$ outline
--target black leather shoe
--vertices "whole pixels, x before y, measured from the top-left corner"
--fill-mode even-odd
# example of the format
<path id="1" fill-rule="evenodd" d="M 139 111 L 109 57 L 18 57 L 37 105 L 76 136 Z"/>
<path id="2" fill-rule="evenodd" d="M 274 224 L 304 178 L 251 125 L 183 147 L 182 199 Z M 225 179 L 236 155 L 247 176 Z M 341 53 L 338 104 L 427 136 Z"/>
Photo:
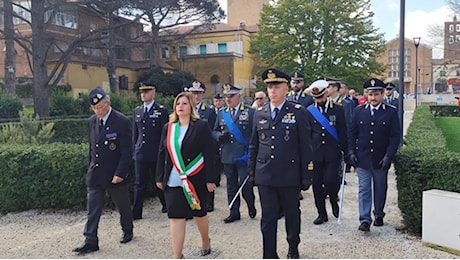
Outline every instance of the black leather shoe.
<path id="1" fill-rule="evenodd" d="M 120 243 L 126 243 L 130 242 L 133 238 L 133 234 L 131 233 L 123 233 L 123 234 L 120 240 Z"/>
<path id="2" fill-rule="evenodd" d="M 167 213 L 167 209 L 164 205 L 161 210 L 161 213 Z"/>
<path id="3" fill-rule="evenodd" d="M 99 249 L 98 245 L 94 244 L 90 244 L 84 243 L 83 245 L 74 249 L 73 248 L 73 252 L 80 253 L 78 254 L 83 254 L 91 252 L 98 251 Z"/>
<path id="4" fill-rule="evenodd" d="M 297 248 L 289 248 L 289 250 L 287 256 L 288 259 L 299 259 L 299 253 Z"/>
<path id="5" fill-rule="evenodd" d="M 370 224 L 366 222 L 365 222 L 361 223 L 361 224 L 358 229 L 361 231 L 369 232 L 370 230 Z"/>
<path id="6" fill-rule="evenodd" d="M 323 217 L 324 216 L 318 216 L 313 222 L 315 225 L 319 225 L 325 223 L 323 222 L 328 222 L 328 218 L 327 216 Z"/>
<path id="7" fill-rule="evenodd" d="M 255 208 L 251 210 L 249 210 L 249 215 L 251 219 L 255 218 L 257 214 L 257 210 Z"/>
<path id="8" fill-rule="evenodd" d="M 207 249 L 201 249 L 200 251 L 200 255 L 203 256 L 209 255 L 211 252 L 211 243 L 209 238 L 209 248 Z"/>
<path id="9" fill-rule="evenodd" d="M 332 212 L 334 217 L 338 218 L 339 216 L 339 207 L 338 203 L 331 200 Z"/>
<path id="10" fill-rule="evenodd" d="M 384 217 L 376 217 L 373 224 L 375 226 L 382 226 L 384 225 L 383 218 Z"/>
<path id="11" fill-rule="evenodd" d="M 213 212 L 214 211 L 214 207 L 211 205 L 207 205 L 207 212 Z"/>
<path id="12" fill-rule="evenodd" d="M 232 222 L 240 220 L 240 216 L 233 216 L 231 215 L 226 218 L 224 220 L 225 223 L 232 223 Z"/>

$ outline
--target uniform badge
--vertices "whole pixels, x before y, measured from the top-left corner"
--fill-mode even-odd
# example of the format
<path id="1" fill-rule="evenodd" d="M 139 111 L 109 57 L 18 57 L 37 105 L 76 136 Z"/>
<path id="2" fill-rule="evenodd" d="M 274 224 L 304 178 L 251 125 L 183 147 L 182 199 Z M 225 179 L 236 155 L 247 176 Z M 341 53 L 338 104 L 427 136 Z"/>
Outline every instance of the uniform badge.
<path id="1" fill-rule="evenodd" d="M 313 162 L 310 162 L 307 167 L 308 170 L 311 171 L 314 169 L 314 165 Z"/>
<path id="2" fill-rule="evenodd" d="M 261 133 L 260 135 L 260 139 L 263 140 L 266 138 L 266 137 L 265 133 Z"/>
<path id="3" fill-rule="evenodd" d="M 109 146 L 109 149 L 113 151 L 117 148 L 116 144 L 115 143 L 111 143 Z"/>
<path id="4" fill-rule="evenodd" d="M 337 125 L 336 124 L 336 116 L 334 115 L 329 115 L 329 121 L 331 126 Z"/>
<path id="5" fill-rule="evenodd" d="M 290 139 L 290 136 L 289 135 L 285 135 L 284 138 L 284 139 L 287 143 Z"/>
<path id="6" fill-rule="evenodd" d="M 266 124 L 267 122 L 267 120 L 265 119 L 263 119 L 259 121 L 259 124 Z"/>

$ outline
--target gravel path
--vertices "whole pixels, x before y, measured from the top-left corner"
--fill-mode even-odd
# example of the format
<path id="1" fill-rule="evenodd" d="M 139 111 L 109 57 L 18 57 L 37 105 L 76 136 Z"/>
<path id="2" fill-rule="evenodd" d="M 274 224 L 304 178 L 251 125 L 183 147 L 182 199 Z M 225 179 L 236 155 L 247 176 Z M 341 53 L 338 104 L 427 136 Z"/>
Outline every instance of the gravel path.
<path id="1" fill-rule="evenodd" d="M 118 242 L 121 234 L 117 211 L 107 210 L 103 214 L 99 228 L 100 250 L 90 254 L 79 256 L 72 252 L 73 248 L 80 245 L 84 239 L 82 234 L 86 218 L 86 212 L 52 211 L 34 210 L 18 213 L 11 213 L 0 217 L 0 258 L 118 258 L 122 259 L 141 258 L 172 258 L 169 240 L 169 228 L 167 215 L 160 213 L 161 206 L 156 197 L 146 201 L 144 219 L 135 222 L 134 241 L 123 245 Z M 358 230 L 357 176 L 354 172 L 347 175 L 343 215 L 343 223 L 338 225 L 328 205 L 329 222 L 317 226 L 312 223 L 317 216 L 311 189 L 302 193 L 305 199 L 301 201 L 302 215 L 301 241 L 299 248 L 301 258 L 360 258 L 433 258 L 454 259 L 456 256 L 424 246 L 419 238 L 400 232 L 402 218 L 397 203 L 397 194 L 395 176 L 392 168 L 389 175 L 389 186 L 384 227 L 372 227 L 370 234 L 364 234 Z M 223 220 L 228 214 L 226 200 L 225 177 L 216 192 L 216 210 L 209 214 L 211 243 L 213 252 L 208 258 L 262 258 L 262 239 L 260 231 L 260 207 L 256 189 L 258 216 L 254 219 L 249 218 L 246 206 L 242 203 L 241 214 L 242 220 L 224 225 Z M 199 258 L 199 242 L 197 229 L 193 221 L 188 221 L 184 252 L 185 258 Z M 278 253 L 281 258 L 286 258 L 287 246 L 283 217 L 278 223 Z M 405 125 L 410 123 L 410 113 Z"/>

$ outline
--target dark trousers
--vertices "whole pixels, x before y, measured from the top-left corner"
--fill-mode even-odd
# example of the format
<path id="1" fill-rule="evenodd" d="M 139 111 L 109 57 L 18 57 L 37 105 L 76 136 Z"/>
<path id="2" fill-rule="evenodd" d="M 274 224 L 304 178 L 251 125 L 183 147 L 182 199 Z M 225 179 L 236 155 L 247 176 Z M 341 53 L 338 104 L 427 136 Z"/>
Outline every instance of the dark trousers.
<path id="1" fill-rule="evenodd" d="M 248 171 L 247 166 L 242 165 L 238 164 L 224 164 L 224 169 L 227 180 L 227 197 L 229 205 L 236 194 L 239 188 L 242 184 L 248 175 Z M 255 198 L 253 190 L 253 185 L 247 181 L 242 190 L 242 194 L 248 206 L 248 210 L 253 210 L 254 208 Z M 230 210 L 230 215 L 235 216 L 240 216 L 240 210 L 239 212 L 240 204 L 240 197 L 238 196 Z"/>
<path id="2" fill-rule="evenodd" d="M 279 258 L 277 254 L 277 226 L 280 206 L 284 209 L 285 215 L 285 226 L 289 248 L 297 249 L 298 245 L 300 242 L 300 235 L 301 218 L 300 203 L 298 197 L 299 191 L 299 187 L 276 187 L 260 185 L 258 187 L 262 211 L 261 224 L 261 228 L 263 239 L 263 258 L 267 258 L 272 259 Z"/>
<path id="3" fill-rule="evenodd" d="M 164 195 L 162 190 L 156 188 L 156 185 L 152 181 L 152 177 L 154 174 L 156 167 L 156 163 L 152 162 L 145 162 L 135 161 L 135 169 L 134 192 L 133 211 L 133 217 L 136 219 L 142 218 L 143 206 L 144 198 L 147 187 L 151 186 L 155 189 L 159 199 L 162 205 L 162 207 L 166 207 Z"/>
<path id="4" fill-rule="evenodd" d="M 331 203 L 337 203 L 337 196 L 340 186 L 340 179 L 339 175 L 340 167 L 340 162 L 314 162 L 315 168 L 314 166 L 313 181 L 312 186 L 314 195 L 315 205 L 317 209 L 319 216 L 326 217 L 327 215 L 325 204 L 325 199 L 327 193 L 330 198 Z"/>
<path id="5" fill-rule="evenodd" d="M 105 191 L 107 191 L 120 214 L 120 222 L 123 232 L 128 233 L 133 233 L 133 221 L 129 196 L 129 187 L 125 184 L 117 184 L 113 188 L 91 187 L 87 187 L 87 207 L 88 209 L 87 220 L 84 231 L 85 243 L 98 245 L 98 238 L 97 234 L 99 222 L 104 204 Z"/>

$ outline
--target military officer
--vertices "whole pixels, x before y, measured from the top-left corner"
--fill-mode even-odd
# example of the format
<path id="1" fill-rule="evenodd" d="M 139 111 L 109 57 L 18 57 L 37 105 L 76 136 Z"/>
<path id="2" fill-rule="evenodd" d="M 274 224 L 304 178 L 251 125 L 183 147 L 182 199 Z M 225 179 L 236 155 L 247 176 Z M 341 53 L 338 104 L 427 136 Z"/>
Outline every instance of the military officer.
<path id="1" fill-rule="evenodd" d="M 224 167 L 227 183 L 227 197 L 229 206 L 236 194 L 238 190 L 248 175 L 247 161 L 248 155 L 248 147 L 252 129 L 254 110 L 250 106 L 244 105 L 241 101 L 241 87 L 228 83 L 223 86 L 223 94 L 227 103 L 227 107 L 219 112 L 217 118 L 213 133 L 214 138 L 218 141 L 221 148 L 221 161 Z M 250 218 L 255 218 L 256 215 L 255 200 L 252 183 L 246 182 L 242 190 L 242 194 L 247 204 Z M 230 209 L 230 213 L 228 217 L 224 219 L 225 224 L 240 220 L 240 198 L 238 196 Z"/>
<path id="2" fill-rule="evenodd" d="M 133 210 L 133 219 L 142 219 L 144 196 L 147 187 L 151 182 L 152 176 L 155 176 L 157 154 L 163 125 L 167 123 L 169 118 L 167 109 L 163 106 L 154 101 L 156 91 L 156 87 L 151 83 L 139 83 L 139 88 L 142 104 L 134 109 L 133 114 L 133 135 L 135 169 Z M 166 213 L 166 205 L 164 195 L 162 190 L 156 189 L 159 198 L 162 206 L 161 212 Z"/>
<path id="3" fill-rule="evenodd" d="M 332 213 L 337 219 L 339 212 L 339 207 L 337 203 L 337 192 L 340 186 L 339 169 L 343 158 L 343 154 L 346 154 L 348 148 L 347 141 L 347 130 L 344 111 L 342 106 L 333 102 L 327 95 L 327 88 L 329 84 L 324 80 L 317 80 L 310 85 L 311 93 L 315 100 L 315 103 L 307 108 L 309 117 L 308 117 L 312 130 L 312 147 L 314 152 L 313 190 L 316 208 L 318 212 L 318 216 L 313 223 L 318 225 L 328 221 L 328 217 L 325 205 L 325 195 L 329 194 L 332 207 Z"/>
<path id="4" fill-rule="evenodd" d="M 298 245 L 300 241 L 300 231 L 301 221 L 300 202 L 298 198 L 299 191 L 308 189 L 311 183 L 313 167 L 313 155 L 311 147 L 311 127 L 307 118 L 307 112 L 301 105 L 287 102 L 286 98 L 290 77 L 277 69 L 270 68 L 263 72 L 262 77 L 267 87 L 269 102 L 256 110 L 254 117 L 254 124 L 249 151 L 249 160 L 248 167 L 252 181 L 257 185 L 262 209 L 261 228 L 263 240 L 263 258 L 279 258 L 277 252 L 277 226 L 280 207 L 284 209 L 287 239 L 289 246 L 287 258 L 299 258 Z"/>
<path id="5" fill-rule="evenodd" d="M 400 145 L 401 132 L 398 111 L 394 106 L 389 105 L 382 103 L 384 89 L 386 85 L 380 80 L 375 78 L 371 78 L 364 83 L 364 87 L 368 92 L 368 102 L 364 105 L 356 107 L 354 112 L 351 129 L 349 131 L 349 143 L 348 162 L 357 169 L 359 184 L 359 219 L 360 223 L 359 230 L 364 231 L 369 231 L 372 220 L 371 216 L 372 198 L 374 203 L 374 226 L 381 226 L 384 224 L 383 219 L 385 215 L 384 211 L 387 189 L 387 177 L 391 162 Z"/>
<path id="6" fill-rule="evenodd" d="M 295 103 L 300 104 L 305 107 L 305 108 L 314 103 L 314 102 L 313 98 L 309 95 L 302 91 L 302 89 L 304 85 L 304 76 L 301 72 L 297 71 L 295 71 L 290 74 L 290 81 L 291 89 L 292 89 L 287 95 L 287 100 Z"/>
<path id="7" fill-rule="evenodd" d="M 385 92 L 385 96 L 383 102 L 386 104 L 391 105 L 397 108 L 398 108 L 398 104 L 399 102 L 398 98 L 395 97 L 394 93 L 395 85 L 391 82 L 387 83 L 386 82 Z"/>
<path id="8" fill-rule="evenodd" d="M 88 209 L 87 220 L 84 230 L 85 241 L 81 246 L 74 249 L 73 251 L 82 254 L 99 250 L 99 244 L 97 232 L 100 218 L 104 204 L 104 198 L 107 191 L 120 214 L 120 222 L 123 233 L 119 243 L 126 243 L 132 240 L 133 236 L 133 223 L 129 192 L 128 178 L 130 170 L 132 158 L 132 137 L 131 124 L 128 118 L 119 112 L 111 108 L 110 98 L 101 87 L 97 87 L 89 92 L 89 102 L 93 111 L 96 114 L 89 118 L 89 167 L 86 175 L 87 197 L 87 207 Z"/>
<path id="9" fill-rule="evenodd" d="M 190 84 L 188 87 L 184 89 L 184 91 L 191 92 L 193 95 L 196 108 L 197 111 L 200 116 L 200 119 L 207 121 L 211 131 L 214 127 L 216 119 L 216 114 L 215 109 L 203 102 L 203 95 L 206 89 L 205 85 L 201 82 L 196 80 Z M 214 191 L 209 192 L 207 206 L 207 212 L 211 212 L 214 211 Z M 216 144 L 215 150 L 218 150 L 217 144 Z"/>

